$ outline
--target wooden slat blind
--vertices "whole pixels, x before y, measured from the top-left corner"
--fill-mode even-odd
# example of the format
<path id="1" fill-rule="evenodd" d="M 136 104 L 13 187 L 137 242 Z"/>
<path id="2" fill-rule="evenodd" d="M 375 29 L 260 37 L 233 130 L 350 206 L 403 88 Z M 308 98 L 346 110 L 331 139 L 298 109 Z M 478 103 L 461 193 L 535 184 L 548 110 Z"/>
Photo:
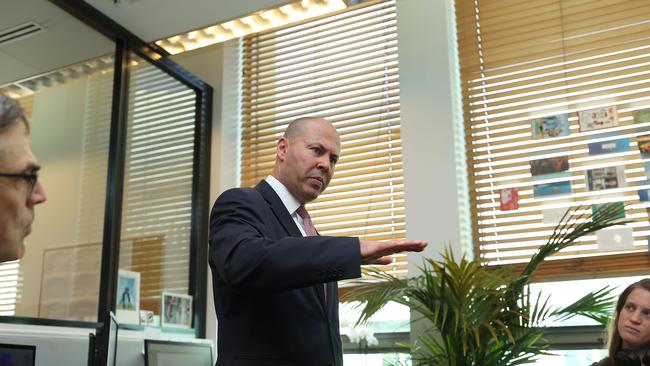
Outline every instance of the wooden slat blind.
<path id="1" fill-rule="evenodd" d="M 327 16 L 285 27 L 246 36 L 243 41 L 243 69 L 241 186 L 254 186 L 271 172 L 275 157 L 275 144 L 289 122 L 298 117 L 309 116 L 325 117 L 335 125 L 341 136 L 342 154 L 330 187 L 308 208 L 321 235 L 354 236 L 370 240 L 403 238 L 405 230 L 400 118 L 395 1 L 372 1 Z M 406 273 L 406 256 L 399 255 L 394 264 L 383 269 L 401 275 Z"/>
<path id="2" fill-rule="evenodd" d="M 635 123 L 632 112 L 650 107 L 650 3 L 643 0 L 472 0 L 457 0 L 456 9 L 466 138 L 475 253 L 486 265 L 495 265 L 526 262 L 538 246 L 545 243 L 555 224 L 542 224 L 542 211 L 549 208 L 588 207 L 594 203 L 620 201 L 626 204 L 626 219 L 633 220 L 634 250 L 599 252 L 593 235 L 553 258 L 561 261 L 542 269 L 541 276 L 556 277 L 577 274 L 572 269 L 579 265 L 583 273 L 598 273 L 602 267 L 588 265 L 599 261 L 598 256 L 607 256 L 609 265 L 605 273 L 648 270 L 647 237 L 650 233 L 648 226 L 647 202 L 640 202 L 637 192 L 647 173 L 636 143 L 638 136 L 650 134 L 650 122 Z M 605 166 L 622 166 L 625 172 L 626 187 L 596 191 L 586 190 L 585 170 Z M 569 114 L 570 136 L 543 139 L 532 139 L 531 119 L 562 113 Z M 610 106 L 617 107 L 619 127 L 580 132 L 578 111 Z M 569 155 L 569 178 L 531 177 L 530 160 Z M 587 143 L 624 138 L 630 138 L 630 150 L 607 155 L 588 155 Z M 533 185 L 562 180 L 571 181 L 571 195 L 533 198 Z M 518 187 L 519 210 L 500 211 L 499 189 Z M 630 262 L 630 254 L 641 260 Z"/>

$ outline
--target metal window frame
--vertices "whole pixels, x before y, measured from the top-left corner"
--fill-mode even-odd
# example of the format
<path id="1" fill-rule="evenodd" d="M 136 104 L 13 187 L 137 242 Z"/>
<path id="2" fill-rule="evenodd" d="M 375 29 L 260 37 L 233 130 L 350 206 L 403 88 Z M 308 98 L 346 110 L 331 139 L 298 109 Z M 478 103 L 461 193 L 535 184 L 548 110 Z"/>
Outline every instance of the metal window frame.
<path id="1" fill-rule="evenodd" d="M 115 309 L 120 236 L 121 232 L 122 205 L 126 148 L 129 72 L 129 61 L 132 53 L 140 57 L 193 90 L 196 96 L 192 199 L 190 242 L 190 256 L 189 293 L 193 296 L 194 316 L 193 322 L 196 337 L 205 338 L 206 331 L 207 283 L 207 228 L 209 208 L 209 191 L 212 109 L 213 88 L 168 58 L 169 53 L 154 44 L 148 44 L 108 17 L 87 3 L 81 0 L 49 0 L 54 4 L 116 43 L 113 85 L 109 152 L 102 252 L 102 263 L 100 279 L 100 290 L 97 322 L 88 322 L 11 316 L 0 316 L 0 323 L 11 323 L 88 328 L 95 328 L 99 326 L 108 312 Z"/>

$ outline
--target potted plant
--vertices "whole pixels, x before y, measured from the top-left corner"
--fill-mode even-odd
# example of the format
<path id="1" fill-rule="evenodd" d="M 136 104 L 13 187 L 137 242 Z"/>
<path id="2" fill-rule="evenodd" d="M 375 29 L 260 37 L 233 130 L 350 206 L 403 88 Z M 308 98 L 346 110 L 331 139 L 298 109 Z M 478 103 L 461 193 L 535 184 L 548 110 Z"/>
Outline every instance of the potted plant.
<path id="1" fill-rule="evenodd" d="M 418 336 L 416 342 L 408 345 L 414 365 L 462 365 L 497 366 L 527 364 L 534 362 L 537 356 L 546 353 L 546 346 L 541 341 L 544 325 L 550 320 L 561 320 L 582 314 L 603 324 L 607 323 L 615 299 L 609 286 L 590 293 L 568 306 L 559 308 L 549 305 L 549 297 L 532 297 L 528 286 L 537 267 L 549 256 L 573 244 L 581 237 L 610 226 L 627 223 L 620 220 L 620 208 L 613 204 L 607 204 L 589 219 L 585 210 L 575 209 L 576 217 L 572 216 L 569 208 L 547 242 L 542 246 L 520 273 L 514 273 L 510 268 L 490 269 L 482 267 L 479 260 L 469 260 L 464 256 L 457 260 L 448 248 L 439 260 L 425 259 L 419 276 L 404 280 L 376 270 L 367 271 L 369 277 L 357 281 L 356 286 L 342 297 L 343 302 L 358 301 L 362 310 L 358 323 L 362 324 L 391 300 L 407 306 L 430 323 L 429 329 Z"/>

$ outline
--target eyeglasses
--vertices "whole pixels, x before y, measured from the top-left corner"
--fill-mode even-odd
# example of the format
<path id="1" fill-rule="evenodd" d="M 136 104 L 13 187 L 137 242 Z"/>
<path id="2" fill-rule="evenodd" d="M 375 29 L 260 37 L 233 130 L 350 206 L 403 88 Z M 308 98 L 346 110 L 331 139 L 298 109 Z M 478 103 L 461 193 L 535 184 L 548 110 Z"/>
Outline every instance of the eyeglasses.
<path id="1" fill-rule="evenodd" d="M 30 173 L 0 173 L 0 177 L 5 177 L 17 179 L 21 179 L 25 181 L 29 184 L 29 195 L 33 194 L 35 190 L 38 179 L 38 174 L 37 172 L 34 172 Z"/>

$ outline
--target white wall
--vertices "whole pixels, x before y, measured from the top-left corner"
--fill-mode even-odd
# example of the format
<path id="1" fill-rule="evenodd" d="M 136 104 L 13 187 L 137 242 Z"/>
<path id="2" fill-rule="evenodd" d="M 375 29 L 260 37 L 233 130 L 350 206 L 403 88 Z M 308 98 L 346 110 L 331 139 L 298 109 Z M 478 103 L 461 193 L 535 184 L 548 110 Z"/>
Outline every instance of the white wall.
<path id="1" fill-rule="evenodd" d="M 464 163 L 462 133 L 462 118 L 458 88 L 458 79 L 454 60 L 456 52 L 452 18 L 451 0 L 438 1 L 422 0 L 399 0 L 397 4 L 397 16 L 400 74 L 400 92 L 405 185 L 406 229 L 408 238 L 428 240 L 429 246 L 422 254 L 409 254 L 409 274 L 418 273 L 416 266 L 422 264 L 422 257 L 439 258 L 439 254 L 449 245 L 458 256 L 469 245 L 466 188 L 462 185 L 465 180 Z"/>
<path id="2" fill-rule="evenodd" d="M 26 239 L 27 247 L 25 256 L 20 262 L 24 274 L 22 300 L 17 303 L 16 316 L 38 317 L 41 282 L 43 250 L 52 248 L 76 245 L 81 176 L 82 134 L 85 109 L 86 83 L 84 79 L 40 90 L 34 97 L 31 136 L 33 151 L 42 167 L 39 178 L 48 196 L 47 202 L 36 207 L 33 233 Z"/>

